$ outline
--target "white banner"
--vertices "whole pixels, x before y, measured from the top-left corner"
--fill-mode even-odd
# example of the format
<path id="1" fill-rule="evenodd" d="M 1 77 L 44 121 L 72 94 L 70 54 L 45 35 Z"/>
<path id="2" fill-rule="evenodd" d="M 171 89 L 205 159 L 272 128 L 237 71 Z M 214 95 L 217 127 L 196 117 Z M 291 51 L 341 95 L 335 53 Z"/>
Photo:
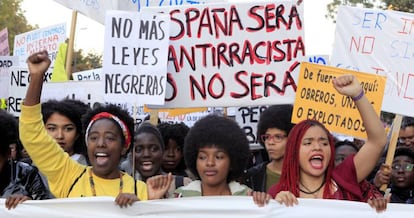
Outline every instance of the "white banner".
<path id="1" fill-rule="evenodd" d="M 201 107 L 227 107 L 293 103 L 297 85 L 296 80 L 299 74 L 300 64 L 305 58 L 304 28 L 303 5 L 297 6 L 295 1 L 273 1 L 267 2 L 220 3 L 207 5 L 197 5 L 174 7 L 155 7 L 145 8 L 141 11 L 161 11 L 170 15 L 171 22 L 170 33 L 170 44 L 168 56 L 168 75 L 165 107 L 170 108 Z"/>
<path id="2" fill-rule="evenodd" d="M 109 0 L 104 0 L 82 1 L 54 0 L 64 6 L 74 10 L 78 11 L 84 15 L 104 25 L 105 19 L 105 15 L 106 11 L 111 10 L 136 11 L 140 11 L 140 9 L 144 7 L 161 6 L 186 5 L 184 4 L 201 4 L 222 1 L 220 0 Z"/>
<path id="3" fill-rule="evenodd" d="M 331 58 L 331 65 L 352 70 L 387 76 L 387 82 L 384 93 L 384 98 L 382 106 L 383 111 L 410 116 L 414 116 L 414 35 L 413 26 L 414 14 L 388 10 L 376 10 L 363 8 L 340 6 L 337 17 L 334 47 Z M 368 90 L 375 90 L 377 85 L 373 85 L 363 87 Z"/>
<path id="4" fill-rule="evenodd" d="M 26 62 L 27 58 L 32 54 L 43 50 L 47 50 L 50 58 L 52 62 L 50 67 L 53 68 L 55 59 L 56 59 L 60 44 L 66 41 L 66 23 L 62 23 L 47 27 L 38 29 L 17 35 L 15 36 L 14 41 L 14 47 L 13 56 L 19 56 L 20 66 L 25 67 L 27 66 Z"/>
<path id="5" fill-rule="evenodd" d="M 9 210 L 4 207 L 5 203 L 5 199 L 0 199 L 0 217 L 29 217 L 33 218 L 58 217 L 115 217 L 119 218 L 126 217 L 156 217 L 160 218 L 167 217 L 192 218 L 196 217 L 217 218 L 247 218 L 270 217 L 284 218 L 299 217 L 325 217 L 329 218 L 336 217 L 369 218 L 411 218 L 414 210 L 414 205 L 410 204 L 388 204 L 387 210 L 381 213 L 377 213 L 366 203 L 349 201 L 329 200 L 299 199 L 299 205 L 292 207 L 286 207 L 273 200 L 265 207 L 258 207 L 253 202 L 252 197 L 244 196 L 213 196 L 209 197 L 192 197 L 176 199 L 168 199 L 138 202 L 127 208 L 121 208 L 114 203 L 114 198 L 106 197 L 69 198 L 65 199 L 41 200 L 32 200 L 26 201 L 19 205 L 14 209 Z"/>
<path id="6" fill-rule="evenodd" d="M 104 51 L 103 62 L 103 69 L 105 85 L 104 90 L 106 101 L 119 103 L 128 102 L 139 105 L 148 104 L 153 104 L 160 105 L 164 104 L 166 80 L 168 50 L 170 21 L 168 15 L 151 12 L 138 12 L 110 11 L 106 14 Z"/>

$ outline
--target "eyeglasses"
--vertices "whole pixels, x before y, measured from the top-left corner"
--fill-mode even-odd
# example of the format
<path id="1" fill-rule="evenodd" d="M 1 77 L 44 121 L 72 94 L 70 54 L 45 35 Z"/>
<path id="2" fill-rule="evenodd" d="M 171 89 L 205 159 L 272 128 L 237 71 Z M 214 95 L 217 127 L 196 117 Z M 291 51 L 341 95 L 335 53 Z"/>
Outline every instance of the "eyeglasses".
<path id="1" fill-rule="evenodd" d="M 403 137 L 399 137 L 398 140 L 399 143 L 405 143 L 407 140 L 412 141 L 414 138 L 414 134 L 413 136 Z"/>
<path id="2" fill-rule="evenodd" d="M 398 170 L 402 170 L 406 172 L 410 172 L 413 171 L 414 164 L 410 163 L 407 163 L 403 164 L 394 164 L 392 165 L 392 169 L 398 171 Z"/>
<path id="3" fill-rule="evenodd" d="M 273 135 L 269 134 L 265 134 L 261 135 L 261 138 L 263 142 L 270 140 L 273 140 L 275 142 L 280 142 L 287 137 L 285 136 L 287 135 L 277 134 Z"/>

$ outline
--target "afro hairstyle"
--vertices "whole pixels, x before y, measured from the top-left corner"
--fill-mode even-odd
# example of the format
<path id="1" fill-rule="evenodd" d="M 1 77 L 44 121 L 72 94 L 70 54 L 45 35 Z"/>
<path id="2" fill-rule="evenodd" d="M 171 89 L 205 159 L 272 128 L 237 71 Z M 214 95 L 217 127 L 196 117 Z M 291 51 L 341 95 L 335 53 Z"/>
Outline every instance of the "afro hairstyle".
<path id="1" fill-rule="evenodd" d="M 170 139 L 175 141 L 183 153 L 184 145 L 184 141 L 187 134 L 190 128 L 184 123 L 183 122 L 177 123 L 172 123 L 164 122 L 157 125 L 157 127 L 162 135 L 165 145 L 166 148 Z M 184 170 L 187 168 L 183 157 L 180 162 L 177 166 L 176 170 Z"/>
<path id="2" fill-rule="evenodd" d="M 258 142 L 263 146 L 264 146 L 264 142 L 262 140 L 260 136 L 266 133 L 266 131 L 270 128 L 276 128 L 285 131 L 287 136 L 290 132 L 290 131 L 294 125 L 294 124 L 291 123 L 291 119 L 293 108 L 293 106 L 289 104 L 284 104 L 286 105 L 274 105 L 270 106 L 262 112 L 261 112 L 258 124 L 257 125 L 257 132 Z"/>
<path id="3" fill-rule="evenodd" d="M 230 159 L 230 170 L 227 177 L 227 182 L 233 181 L 241 176 L 247 165 L 249 158 L 250 151 L 249 148 L 249 143 L 244 132 L 234 120 L 216 115 L 207 115 L 196 122 L 193 127 L 191 127 L 185 139 L 184 146 L 184 156 L 185 162 L 189 170 L 196 176 L 200 178 L 196 165 L 198 155 L 200 148 L 211 147 L 216 147 L 224 150 L 228 155 Z"/>

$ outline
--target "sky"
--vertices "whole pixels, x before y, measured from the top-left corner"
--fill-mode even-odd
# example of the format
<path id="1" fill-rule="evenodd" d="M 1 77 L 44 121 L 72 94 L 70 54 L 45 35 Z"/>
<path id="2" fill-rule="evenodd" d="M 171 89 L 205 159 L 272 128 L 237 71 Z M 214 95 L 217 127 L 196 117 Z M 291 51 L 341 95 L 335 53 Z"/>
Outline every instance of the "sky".
<path id="1" fill-rule="evenodd" d="M 305 42 L 308 55 L 331 55 L 332 47 L 334 40 L 334 36 L 335 26 L 332 21 L 325 18 L 325 14 L 327 13 L 326 6 L 329 3 L 333 0 L 304 0 L 305 7 L 304 9 L 305 31 Z M 37 25 L 41 28 L 65 22 L 67 23 L 67 35 L 69 36 L 72 17 L 72 10 L 65 7 L 57 3 L 53 0 L 23 0 L 22 8 L 25 12 L 24 14 L 27 19 L 29 24 L 33 25 Z M 101 24 L 79 13 L 78 12 L 76 26 L 75 49 L 82 49 L 86 52 L 102 53 L 104 44 L 104 26 Z M 245 2 L 250 0 L 241 0 Z"/>

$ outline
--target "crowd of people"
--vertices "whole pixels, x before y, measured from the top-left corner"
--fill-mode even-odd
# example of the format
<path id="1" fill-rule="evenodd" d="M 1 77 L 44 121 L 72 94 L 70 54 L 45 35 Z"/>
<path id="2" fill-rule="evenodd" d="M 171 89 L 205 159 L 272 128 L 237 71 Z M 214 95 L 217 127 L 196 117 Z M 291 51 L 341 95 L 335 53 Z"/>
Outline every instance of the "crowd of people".
<path id="1" fill-rule="evenodd" d="M 31 79 L 19 119 L 0 109 L 0 132 L 2 139 L 0 147 L 0 193 L 2 198 L 6 198 L 6 207 L 10 209 L 27 200 L 76 197 L 109 196 L 115 197 L 115 203 L 121 207 L 127 207 L 137 201 L 197 196 L 228 195 L 252 196 L 252 200 L 259 206 L 264 206 L 272 199 L 287 206 L 298 204 L 298 198 L 331 199 L 366 202 L 378 212 L 385 211 L 388 202 L 414 204 L 414 118 L 404 117 L 394 158 L 391 166 L 384 164 L 383 157 L 387 150 L 387 137 L 383 123 L 372 107 L 357 79 L 352 75 L 343 75 L 333 80 L 333 87 L 341 94 L 353 99 L 366 128 L 367 139 L 360 143 L 337 138 L 322 124 L 315 120 L 304 120 L 296 124 L 291 123 L 293 105 L 272 105 L 261 113 L 257 128 L 258 141 L 266 150 L 266 158 L 248 167 L 251 153 L 245 133 L 233 119 L 218 115 L 207 115 L 196 122 L 191 128 L 182 123 L 160 123 L 156 125 L 145 122 L 136 127 L 130 114 L 119 106 L 110 104 L 90 108 L 80 101 L 65 99 L 40 102 L 44 75 L 50 64 L 47 51 L 32 54 L 27 60 Z M 391 195 L 386 194 L 379 188 L 385 184 L 389 189 Z"/>

